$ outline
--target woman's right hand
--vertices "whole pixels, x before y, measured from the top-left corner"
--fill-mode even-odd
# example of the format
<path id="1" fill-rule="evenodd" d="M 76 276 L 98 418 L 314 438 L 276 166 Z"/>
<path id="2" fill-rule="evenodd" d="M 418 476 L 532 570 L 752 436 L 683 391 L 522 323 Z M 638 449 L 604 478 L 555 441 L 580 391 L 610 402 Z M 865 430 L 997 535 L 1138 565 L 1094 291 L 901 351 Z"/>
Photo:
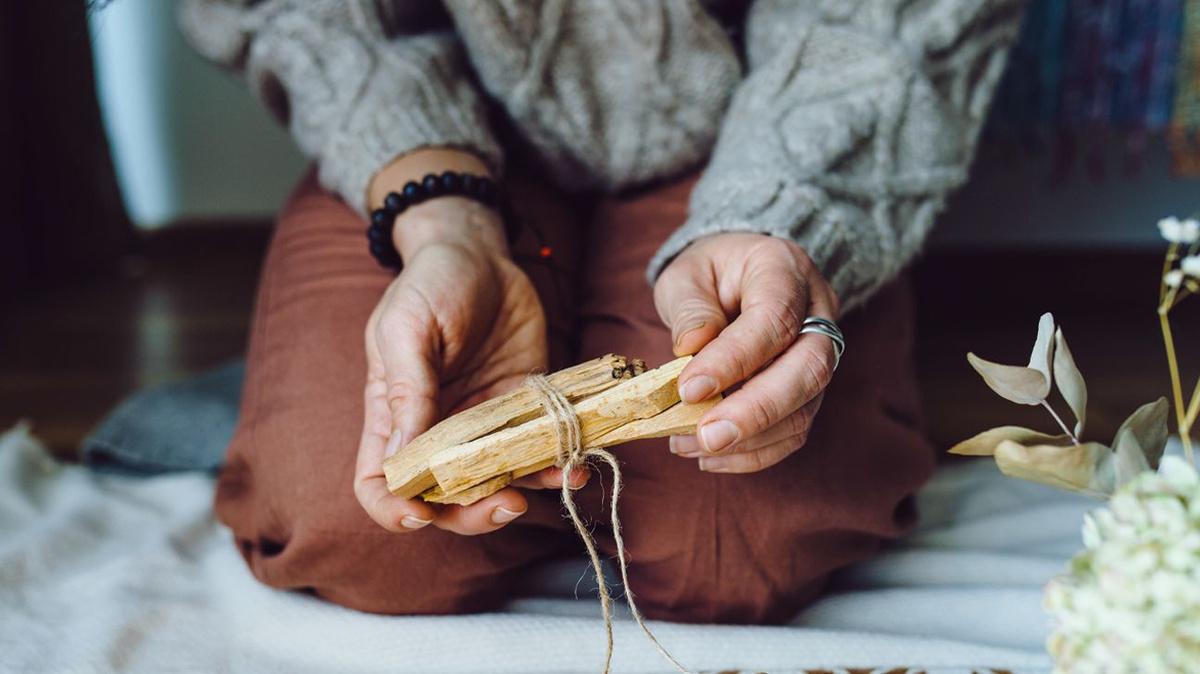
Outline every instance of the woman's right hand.
<path id="1" fill-rule="evenodd" d="M 404 261 L 404 269 L 386 291 L 369 320 L 365 334 L 368 374 L 365 392 L 365 421 L 357 459 L 355 493 L 361 505 L 378 524 L 393 532 L 410 532 L 430 525 L 469 536 L 493 531 L 516 519 L 527 510 L 527 501 L 518 489 L 507 488 L 469 506 L 439 505 L 393 496 L 387 488 L 381 462 L 446 415 L 517 388 L 530 373 L 547 368 L 546 318 L 533 285 L 509 256 L 500 219 L 491 209 L 462 197 L 442 197 L 409 209 L 394 223 L 395 241 Z M 515 487 L 561 488 L 562 472 L 552 468 L 514 482 Z M 583 472 L 572 474 L 571 487 L 581 486 L 588 476 Z"/>

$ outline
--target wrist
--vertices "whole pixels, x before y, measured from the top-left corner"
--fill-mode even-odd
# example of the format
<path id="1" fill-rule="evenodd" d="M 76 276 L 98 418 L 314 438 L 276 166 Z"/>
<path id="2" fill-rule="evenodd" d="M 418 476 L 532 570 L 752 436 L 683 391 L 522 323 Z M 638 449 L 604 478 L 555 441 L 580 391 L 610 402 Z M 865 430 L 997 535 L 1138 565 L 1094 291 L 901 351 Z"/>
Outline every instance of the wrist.
<path id="1" fill-rule="evenodd" d="M 409 208 L 396 218 L 392 231 L 393 242 L 403 261 L 409 260 L 423 248 L 432 244 L 454 244 L 475 251 L 508 257 L 508 247 L 500 214 L 492 208 L 467 198 L 447 196 L 431 200 Z"/>

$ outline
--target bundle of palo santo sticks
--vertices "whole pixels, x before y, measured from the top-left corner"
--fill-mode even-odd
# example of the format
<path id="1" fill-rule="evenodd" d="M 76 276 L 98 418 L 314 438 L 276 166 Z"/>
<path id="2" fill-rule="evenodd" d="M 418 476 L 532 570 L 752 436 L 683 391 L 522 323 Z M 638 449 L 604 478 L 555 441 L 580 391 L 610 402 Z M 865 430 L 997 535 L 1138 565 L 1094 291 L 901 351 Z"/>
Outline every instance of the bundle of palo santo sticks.
<path id="1" fill-rule="evenodd" d="M 397 496 L 439 503 L 470 504 L 507 486 L 512 480 L 556 464 L 561 459 L 556 424 L 544 413 L 538 393 L 524 386 L 440 421 L 383 463 L 390 491 Z M 720 400 L 719 396 L 691 406 L 680 401 L 677 380 L 691 356 L 675 360 L 649 372 L 642 361 L 609 354 L 547 376 L 548 382 L 573 404 L 582 432 L 582 445 L 591 448 L 607 447 L 637 439 L 694 434 L 697 420 Z"/>

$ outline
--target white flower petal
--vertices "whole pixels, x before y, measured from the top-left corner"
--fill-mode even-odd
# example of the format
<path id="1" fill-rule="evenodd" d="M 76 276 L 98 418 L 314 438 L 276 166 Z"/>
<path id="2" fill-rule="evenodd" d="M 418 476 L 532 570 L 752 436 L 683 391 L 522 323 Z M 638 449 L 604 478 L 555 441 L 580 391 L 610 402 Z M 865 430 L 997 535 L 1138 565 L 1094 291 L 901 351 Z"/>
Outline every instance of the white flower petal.
<path id="1" fill-rule="evenodd" d="M 1200 278 L 1200 255 L 1192 255 L 1182 259 L 1180 266 L 1180 270 L 1186 275 Z"/>
<path id="2" fill-rule="evenodd" d="M 1072 559 L 1067 574 L 1053 579 L 1046 587 L 1043 603 L 1056 625 L 1046 644 L 1060 672 L 1093 671 L 1179 672 L 1192 670 L 1200 658 L 1200 595 L 1200 507 L 1200 476 L 1190 463 L 1173 456 L 1162 460 L 1159 474 L 1145 472 L 1117 491 L 1106 508 L 1097 510 L 1084 519 L 1084 537 L 1087 548 Z"/>
<path id="3" fill-rule="evenodd" d="M 1188 244 L 1196 242 L 1200 237 L 1200 222 L 1192 218 L 1182 220 L 1173 216 L 1161 219 L 1158 223 L 1158 227 L 1163 238 L 1172 243 L 1181 244 Z"/>
<path id="4" fill-rule="evenodd" d="M 1178 269 L 1169 271 L 1163 278 L 1163 281 L 1166 286 L 1173 288 L 1177 288 L 1181 286 L 1184 278 L 1184 272 Z"/>

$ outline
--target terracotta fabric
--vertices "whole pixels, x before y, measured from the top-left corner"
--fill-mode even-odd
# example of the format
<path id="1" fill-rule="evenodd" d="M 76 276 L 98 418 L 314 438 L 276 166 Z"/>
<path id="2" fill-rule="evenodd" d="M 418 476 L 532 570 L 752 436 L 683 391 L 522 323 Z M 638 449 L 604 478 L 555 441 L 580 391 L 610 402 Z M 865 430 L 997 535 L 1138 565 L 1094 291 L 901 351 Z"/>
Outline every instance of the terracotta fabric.
<path id="1" fill-rule="evenodd" d="M 492 610 L 504 601 L 516 575 L 533 563 L 582 549 L 553 491 L 529 491 L 529 512 L 499 532 L 466 538 L 430 527 L 412 534 L 392 534 L 375 525 L 359 507 L 352 490 L 354 460 L 361 428 L 365 322 L 392 275 L 376 266 L 366 251 L 363 221 L 309 176 L 298 186 L 281 215 L 266 261 L 254 319 L 241 417 L 217 486 L 216 515 L 230 527 L 255 577 L 274 588 L 304 590 L 354 609 L 387 614 L 447 614 Z M 911 298 L 906 284 L 899 280 L 841 321 L 849 346 L 806 445 L 777 466 L 749 475 L 703 474 L 694 461 L 671 455 L 664 440 L 633 442 L 616 450 L 627 483 L 620 502 L 633 591 L 648 617 L 689 622 L 765 623 L 786 620 L 818 593 L 833 570 L 870 555 L 882 541 L 901 535 L 916 523 L 912 494 L 933 472 L 933 450 L 919 432 L 917 391 L 910 353 L 913 338 Z M 562 200 L 530 180 L 512 181 L 519 212 L 543 231 L 562 271 L 555 275 L 536 254 L 542 243 L 527 230 L 514 252 L 533 278 L 550 318 L 553 368 L 611 352 L 644 358 L 653 366 L 671 359 L 669 333 L 658 318 L 643 273 L 648 259 L 684 219 L 693 177 L 627 197 L 590 202 Z M 616 553 L 605 523 L 607 475 L 596 475 L 577 497 L 607 555 Z"/>

